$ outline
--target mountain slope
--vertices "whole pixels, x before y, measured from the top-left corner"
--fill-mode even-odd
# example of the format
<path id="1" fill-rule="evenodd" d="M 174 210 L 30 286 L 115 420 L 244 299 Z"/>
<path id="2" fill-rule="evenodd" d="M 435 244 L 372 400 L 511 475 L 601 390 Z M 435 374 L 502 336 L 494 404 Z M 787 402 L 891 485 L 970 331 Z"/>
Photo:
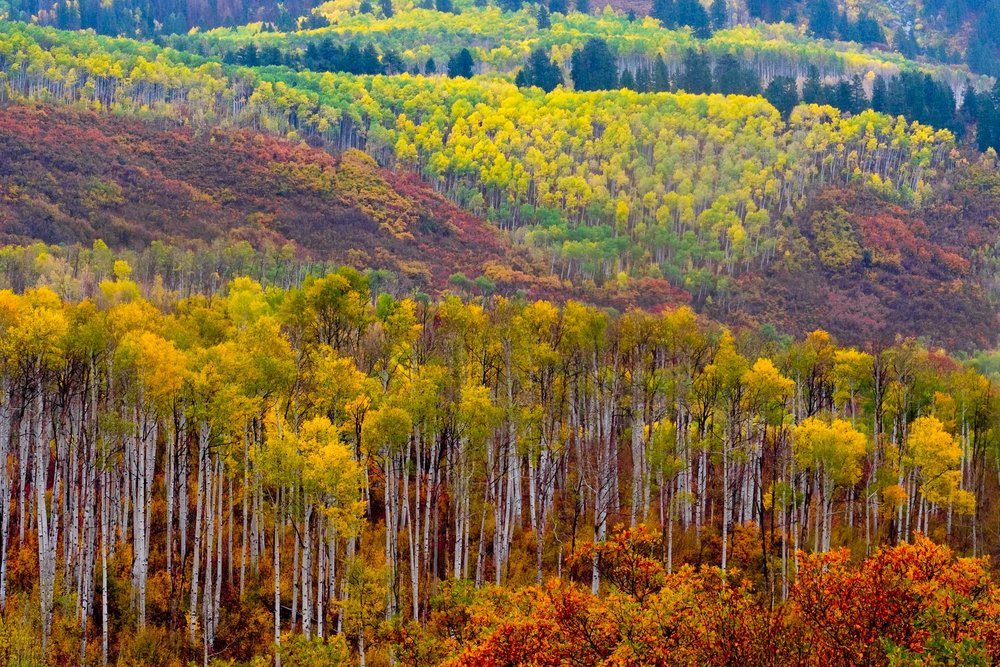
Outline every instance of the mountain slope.
<path id="1" fill-rule="evenodd" d="M 420 288 L 442 287 L 452 272 L 463 270 L 477 276 L 485 264 L 503 263 L 524 274 L 525 284 L 542 272 L 525 254 L 515 252 L 498 230 L 464 213 L 414 179 L 378 169 L 368 156 L 353 151 L 338 159 L 320 150 L 246 132 L 163 130 L 146 123 L 52 107 L 7 106 L 0 111 L 0 225 L 0 238 L 7 242 L 35 239 L 51 243 L 90 243 L 98 237 L 113 245 L 138 247 L 157 239 L 181 244 L 220 238 L 249 240 L 253 245 L 294 243 L 305 253 L 334 261 L 394 270 Z"/>
<path id="2" fill-rule="evenodd" d="M 551 274 L 546 263 L 510 241 L 510 237 L 492 225 L 458 208 L 414 175 L 381 170 L 367 155 L 351 149 L 338 158 L 320 149 L 250 132 L 216 130 L 199 132 L 60 107 L 9 105 L 0 110 L 0 242 L 90 243 L 99 238 L 113 246 L 139 248 L 156 239 L 183 246 L 220 240 L 249 242 L 255 247 L 280 247 L 290 241 L 303 256 L 365 268 L 390 270 L 402 289 L 440 291 L 453 287 L 478 290 L 451 276 L 462 273 L 469 281 L 481 276 L 505 294 L 522 290 L 530 296 L 559 300 L 577 298 L 622 309 L 634 304 L 652 308 L 687 300 L 687 295 L 661 280 L 645 279 L 603 289 L 570 286 Z"/>
<path id="3" fill-rule="evenodd" d="M 790 334 L 804 334 L 816 328 L 825 328 L 843 341 L 858 344 L 874 341 L 890 344 L 897 335 L 920 337 L 953 350 L 995 347 L 1000 316 L 996 278 L 1000 260 L 1000 178 L 994 169 L 974 167 L 961 174 L 956 184 L 938 193 L 935 200 L 920 208 L 904 208 L 869 191 L 856 188 L 828 188 L 796 215 L 782 258 L 760 273 L 744 275 L 737 283 L 737 297 L 723 309 L 716 309 L 715 316 L 750 325 L 771 324 Z"/>
<path id="4" fill-rule="evenodd" d="M 361 148 L 384 165 L 414 171 L 462 206 L 524 236 L 530 244 L 548 251 L 562 277 L 602 285 L 619 277 L 664 279 L 701 297 L 719 291 L 741 267 L 771 258 L 780 229 L 779 220 L 826 183 L 875 182 L 908 198 L 926 195 L 954 161 L 954 134 L 870 110 L 852 116 L 815 103 L 782 113 L 762 97 L 633 92 L 626 90 L 580 91 L 527 89 L 487 77 L 357 76 L 271 68 L 228 68 L 168 49 L 161 50 L 129 40 L 94 39 L 86 35 L 12 25 L 7 31 L 17 53 L 5 58 L 0 39 L 0 70 L 7 63 L 10 96 L 85 104 L 143 116 L 168 117 L 196 125 L 233 125 L 322 142 L 334 149 Z M 23 60 L 40 65 L 23 72 Z"/>
<path id="5" fill-rule="evenodd" d="M 255 247 L 278 247 L 290 241 L 306 256 L 362 267 L 393 271 L 402 289 L 436 291 L 463 286 L 463 281 L 448 282 L 453 274 L 486 278 L 505 294 L 523 289 L 528 295 L 558 300 L 575 298 L 623 309 L 633 304 L 654 309 L 689 298 L 660 280 L 634 279 L 600 288 L 562 282 L 548 272 L 548 265 L 491 225 L 455 207 L 412 174 L 380 170 L 366 155 L 350 150 L 340 160 L 321 150 L 269 137 L 222 130 L 197 132 L 56 107 L 0 107 L 0 151 L 7 159 L 0 163 L 0 242 L 90 243 L 99 237 L 113 246 L 138 248 L 158 239 L 181 245 L 246 239 Z M 976 169 L 920 212 L 891 203 L 863 188 L 831 188 L 816 196 L 787 229 L 780 259 L 765 269 L 748 272 L 734 282 L 730 298 L 705 305 L 708 312 L 723 321 L 747 326 L 774 325 L 781 331 L 798 334 L 823 327 L 852 345 L 902 335 L 922 336 L 952 349 L 985 348 L 995 344 L 997 286 L 988 279 L 996 273 L 1000 209 L 1000 177 Z"/>
<path id="6" fill-rule="evenodd" d="M 848 342 L 863 342 L 868 319 L 887 316 L 891 331 L 942 340 L 941 318 L 956 296 L 943 286 L 960 279 L 969 284 L 958 335 L 945 339 L 954 347 L 979 346 L 991 340 L 991 296 L 974 285 L 989 279 L 986 271 L 971 272 L 975 247 L 970 241 L 935 256 L 959 259 L 943 274 L 919 264 L 859 271 L 852 263 L 832 269 L 816 260 L 821 251 L 810 246 L 813 212 L 829 187 L 883 194 L 863 215 L 869 231 L 912 214 L 928 202 L 943 199 L 972 156 L 945 131 L 870 111 L 852 114 L 816 104 L 798 106 L 786 119 L 762 97 L 611 91 L 545 93 L 488 77 L 357 76 L 263 67 L 227 67 L 200 56 L 133 41 L 9 24 L 0 26 L 0 68 L 9 72 L 5 93 L 14 99 L 43 99 L 202 128 L 199 135 L 173 130 L 152 140 L 101 115 L 69 123 L 85 127 L 106 122 L 101 141 L 82 148 L 67 140 L 83 130 L 50 129 L 43 166 L 71 161 L 66 171 L 9 166 L 11 179 L 22 173 L 26 191 L 11 197 L 6 232 L 17 237 L 84 241 L 98 235 L 120 245 L 155 238 L 244 238 L 259 243 L 292 240 L 320 256 L 360 266 L 390 269 L 414 289 L 444 289 L 453 274 L 485 278 L 503 289 L 562 299 L 570 296 L 622 308 L 632 305 L 656 308 L 688 297 L 726 321 L 780 325 L 784 330 L 834 329 Z M 839 298 L 860 312 L 825 308 L 820 295 L 837 281 L 856 281 L 879 298 L 858 300 L 851 286 Z M 64 154 L 109 155 L 116 145 L 124 173 L 108 175 L 109 164 L 78 164 Z M 222 129 L 240 127 L 345 152 L 345 160 L 286 141 Z M 5 152 L 35 152 L 36 119 L 21 120 L 23 139 Z M 897 315 L 906 312 L 906 294 L 929 299 L 922 322 Z M 381 170 L 354 149 L 363 149 L 382 164 L 433 182 L 435 193 L 416 178 Z M 159 189 L 139 198 L 130 189 L 152 172 Z M 435 192 L 512 232 L 505 236 L 449 203 Z M 442 238 L 438 219 L 462 231 Z M 915 235 L 934 237 L 944 220 Z M 958 229 L 979 224 L 957 217 Z M 220 145 L 232 154 L 214 156 Z"/>

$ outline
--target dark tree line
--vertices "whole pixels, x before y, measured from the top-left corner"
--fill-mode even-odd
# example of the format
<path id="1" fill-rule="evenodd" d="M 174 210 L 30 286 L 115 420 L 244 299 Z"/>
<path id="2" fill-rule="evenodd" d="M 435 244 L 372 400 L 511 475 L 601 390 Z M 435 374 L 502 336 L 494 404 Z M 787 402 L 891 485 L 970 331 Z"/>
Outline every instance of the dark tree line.
<path id="1" fill-rule="evenodd" d="M 731 54 L 726 54 L 714 62 L 708 54 L 701 50 L 690 49 L 686 52 L 680 70 L 672 77 L 664 60 L 658 55 L 650 67 L 639 67 L 634 70 L 626 68 L 619 73 L 616 59 L 606 43 L 598 39 L 592 39 L 582 48 L 573 54 L 572 61 L 571 78 L 576 90 L 605 90 L 625 88 L 641 92 L 665 92 L 681 90 L 696 94 L 720 93 L 730 95 L 758 95 L 763 92 L 758 74 L 751 68 L 745 67 Z"/>
<path id="2" fill-rule="evenodd" d="M 314 71 L 343 72 L 354 74 L 396 74 L 406 70 L 405 65 L 399 55 L 394 50 L 381 54 L 372 44 L 360 45 L 356 42 L 352 42 L 345 47 L 328 38 L 321 41 L 309 43 L 304 50 L 282 50 L 273 46 L 259 47 L 253 44 L 247 44 L 237 50 L 228 52 L 223 55 L 223 62 L 250 67 L 267 66 L 284 66 L 299 70 L 305 69 Z"/>
<path id="3" fill-rule="evenodd" d="M 804 5 L 798 0 L 748 0 L 747 7 L 751 17 L 769 22 L 786 21 L 794 23 L 801 19 L 805 19 L 812 34 L 817 37 L 827 39 L 837 39 L 865 44 L 887 44 L 886 36 L 880 24 L 865 11 L 860 12 L 857 18 L 853 19 L 845 12 L 841 12 L 835 0 L 814 0 Z"/>
<path id="4" fill-rule="evenodd" d="M 846 13 L 840 12 L 834 0 L 816 0 L 811 6 L 808 16 L 809 29 L 816 37 L 828 39 L 838 38 L 842 40 L 859 42 L 865 44 L 886 44 L 885 34 L 878 22 L 865 12 L 861 12 L 856 20 L 852 20 Z"/>
<path id="5" fill-rule="evenodd" d="M 225 53 L 222 58 L 223 63 L 251 67 L 282 66 L 297 70 L 307 70 L 321 72 L 342 72 L 359 75 L 398 74 L 407 71 L 406 64 L 397 52 L 390 50 L 382 53 L 372 44 L 361 45 L 357 42 L 351 42 L 346 47 L 328 38 L 308 43 L 304 49 L 284 50 L 274 46 L 259 47 L 253 44 L 248 44 L 236 50 Z M 452 77 L 471 77 L 474 72 L 475 63 L 470 51 L 463 48 L 450 57 L 445 72 Z M 434 74 L 439 70 L 432 57 L 424 64 L 423 73 Z M 412 67 L 411 73 L 420 73 L 419 67 Z"/>
<path id="6" fill-rule="evenodd" d="M 818 69 L 813 66 L 802 85 L 793 77 L 781 76 L 773 78 L 764 85 L 756 71 L 742 65 L 734 55 L 726 54 L 714 60 L 703 50 L 688 49 L 678 71 L 672 76 L 663 59 L 658 56 L 650 67 L 619 70 L 617 59 L 605 41 L 593 39 L 572 55 L 571 78 L 575 89 L 587 91 L 627 88 L 640 92 L 663 92 L 681 90 L 695 94 L 764 95 L 786 119 L 799 103 L 830 105 L 852 115 L 870 109 L 952 131 L 961 138 L 974 126 L 980 149 L 1000 148 L 1000 86 L 987 94 L 977 94 L 972 88 L 965 92 L 960 106 L 951 87 L 925 73 L 906 71 L 893 78 L 876 77 L 869 92 L 858 74 L 829 84 L 821 78 Z M 520 85 L 539 86 L 548 91 L 562 83 L 561 72 L 540 48 L 518 75 L 516 82 Z"/>
<path id="7" fill-rule="evenodd" d="M 966 94 L 963 105 L 962 114 L 969 122 L 974 122 L 976 126 L 976 139 L 978 148 L 983 151 L 990 149 L 1000 152 L 1000 82 L 991 91 L 983 93 L 977 93 L 970 91 Z"/>
<path id="8" fill-rule="evenodd" d="M 576 90 L 586 91 L 628 89 L 640 92 L 662 92 L 682 90 L 693 94 L 764 95 L 786 119 L 799 103 L 828 105 L 853 114 L 869 109 L 913 120 L 939 128 L 948 128 L 961 137 L 973 126 L 980 149 L 1000 148 L 1000 89 L 979 95 L 969 89 L 959 106 L 951 87 L 920 72 L 904 72 L 890 80 L 877 76 L 869 92 L 858 75 L 827 84 L 814 66 L 801 86 L 793 77 L 775 77 L 764 85 L 755 69 L 745 66 L 731 53 L 714 59 L 702 50 L 689 49 L 674 76 L 660 56 L 650 66 L 619 70 L 618 59 L 605 41 L 594 38 L 572 55 L 570 77 Z M 401 73 L 408 68 L 396 51 L 381 53 L 371 44 L 363 45 L 353 42 L 344 47 L 328 38 L 299 49 L 284 51 L 273 46 L 261 47 L 250 44 L 223 55 L 223 62 L 247 66 L 285 66 L 290 68 L 368 75 Z M 548 92 L 565 83 L 561 70 L 543 48 L 534 51 L 516 76 L 515 83 L 520 87 L 536 86 Z M 452 55 L 441 71 L 451 77 L 472 77 L 475 70 L 475 60 L 467 48 Z M 424 64 L 423 74 L 436 74 L 440 69 L 432 58 Z M 420 68 L 412 67 L 411 72 L 420 73 Z"/>
<path id="9" fill-rule="evenodd" d="M 239 25 L 254 21 L 270 22 L 283 31 L 295 29 L 297 17 L 307 14 L 311 8 L 319 4 L 318 0 L 286 0 L 280 3 L 269 0 L 56 0 L 6 0 L 11 19 L 26 21 L 36 19 L 63 29 L 91 29 L 100 34 L 146 37 L 187 32 L 192 27 L 207 28 Z"/>
<path id="10" fill-rule="evenodd" d="M 823 83 L 816 67 L 811 67 L 810 72 L 802 87 L 802 101 L 806 103 L 826 104 L 851 113 L 857 113 L 868 108 L 893 115 L 903 115 L 912 120 L 961 133 L 967 123 L 957 105 L 955 96 L 950 86 L 935 80 L 928 74 L 906 71 L 888 80 L 880 76 L 874 80 L 870 94 L 866 91 L 860 76 L 856 75 L 850 79 L 844 79 L 832 84 Z"/>
<path id="11" fill-rule="evenodd" d="M 548 92 L 564 83 L 561 70 L 554 62 L 550 60 L 546 51 L 542 47 L 533 51 L 527 64 L 516 74 L 515 83 L 520 87 L 536 86 Z"/>
<path id="12" fill-rule="evenodd" d="M 916 15 L 895 31 L 891 45 L 894 49 L 911 58 L 923 55 L 945 63 L 967 63 L 973 71 L 994 76 L 1000 75 L 1000 0 L 926 0 L 918 5 Z M 812 33 L 818 37 L 835 38 L 867 44 L 889 44 L 884 31 L 871 16 L 863 12 L 854 20 L 838 10 L 836 0 L 813 0 L 804 4 L 799 0 L 748 0 L 747 5 L 751 17 L 770 22 L 806 20 Z M 950 49 L 946 40 L 933 43 L 929 40 L 919 39 L 912 25 L 917 19 L 951 34 L 968 32 L 968 46 L 964 53 Z"/>
<path id="13" fill-rule="evenodd" d="M 709 37 L 713 31 L 723 29 L 729 25 L 729 9 L 726 0 L 713 0 L 707 10 L 699 0 L 653 0 L 651 15 L 656 18 L 666 27 L 672 29 L 687 27 L 691 28 L 696 36 L 703 38 Z"/>

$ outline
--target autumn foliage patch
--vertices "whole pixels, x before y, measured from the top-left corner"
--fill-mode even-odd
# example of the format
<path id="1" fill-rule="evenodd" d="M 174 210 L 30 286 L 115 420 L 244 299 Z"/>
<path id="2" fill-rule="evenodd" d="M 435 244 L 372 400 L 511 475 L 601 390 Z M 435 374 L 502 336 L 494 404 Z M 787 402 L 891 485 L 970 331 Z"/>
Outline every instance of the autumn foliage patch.
<path id="1" fill-rule="evenodd" d="M 476 615 L 469 623 L 491 618 L 487 626 L 466 634 L 460 654 L 446 664 L 455 666 L 492 665 L 837 665 L 958 664 L 947 660 L 958 657 L 962 664 L 990 664 L 1000 658 L 998 641 L 1000 592 L 989 576 L 987 559 L 958 558 L 946 547 L 938 546 L 919 535 L 913 544 L 886 547 L 862 562 L 853 562 L 845 550 L 813 555 L 800 554 L 798 579 L 786 601 L 772 601 L 739 572 L 724 573 L 715 568 L 684 567 L 671 575 L 648 552 L 659 541 L 642 528 L 620 532 L 602 546 L 583 549 L 576 557 L 589 562 L 596 554 L 607 583 L 600 597 L 570 581 L 551 580 L 547 585 L 502 595 L 487 590 L 477 594 L 469 606 Z M 432 624 L 429 633 L 443 631 Z"/>

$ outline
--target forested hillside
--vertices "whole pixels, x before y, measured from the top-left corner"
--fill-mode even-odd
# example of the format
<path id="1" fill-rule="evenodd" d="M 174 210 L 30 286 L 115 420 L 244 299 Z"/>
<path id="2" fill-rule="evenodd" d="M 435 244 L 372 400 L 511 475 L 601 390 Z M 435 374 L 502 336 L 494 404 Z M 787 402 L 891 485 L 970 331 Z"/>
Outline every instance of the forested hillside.
<path id="1" fill-rule="evenodd" d="M 289 28 L 294 26 L 297 18 L 318 2 L 308 0 L 288 0 L 280 3 L 263 0 L 0 0 L 0 15 L 12 20 L 35 22 L 72 30 L 89 29 L 105 35 L 148 36 L 186 32 L 189 28 L 200 27 L 232 26 L 252 21 L 272 21 Z"/>
<path id="2" fill-rule="evenodd" d="M 907 57 L 942 63 L 962 63 L 979 73 L 995 76 L 999 73 L 997 56 L 1000 43 L 997 36 L 1000 25 L 1000 5 L 994 0 L 716 0 L 704 3 L 694 0 L 612 0 L 609 5 L 623 12 L 655 17 L 667 24 L 686 25 L 702 32 L 734 25 L 785 22 L 796 25 L 814 38 L 857 43 L 894 51 Z"/>
<path id="3" fill-rule="evenodd" d="M 451 589 L 458 599 L 438 598 L 442 580 L 499 586 L 539 582 L 557 572 L 598 592 L 606 585 L 634 604 L 674 604 L 650 595 L 674 582 L 699 597 L 726 580 L 724 573 L 698 579 L 681 564 L 712 563 L 791 611 L 833 582 L 794 556 L 799 547 L 822 553 L 847 542 L 864 554 L 923 532 L 973 553 L 993 553 L 995 536 L 977 528 L 994 514 L 996 392 L 989 380 L 912 341 L 866 352 L 842 347 L 821 330 L 797 341 L 733 334 L 683 308 L 655 316 L 634 310 L 617 317 L 573 301 L 563 306 L 501 299 L 417 301 L 373 293 L 365 276 L 346 268 L 283 291 L 237 277 L 219 295 L 179 298 L 158 282 L 145 288 L 132 281 L 132 267 L 98 244 L 93 249 L 5 251 L 5 278 L 26 261 L 35 265 L 40 287 L 2 294 L 6 448 L 0 590 L 0 604 L 39 620 L 43 649 L 58 663 L 110 651 L 126 660 L 147 660 L 156 641 L 180 655 L 248 659 L 266 644 L 287 645 L 292 665 L 306 652 L 333 661 L 371 652 L 374 663 L 397 651 L 428 650 L 474 664 L 511 655 L 504 639 L 487 639 L 493 621 L 440 645 L 407 620 L 442 623 L 437 606 L 479 598 L 471 589 Z M 609 540 L 615 526 L 659 525 L 660 537 L 638 533 Z M 895 622 L 920 624 L 918 605 L 889 613 Z M 693 634 L 677 638 L 684 651 L 705 651 Z M 8 650 L 25 651 L 27 636 L 7 634 Z M 567 591 L 552 604 L 596 604 Z M 967 650 L 986 656 L 994 649 L 970 636 Z M 961 604 L 997 604 L 984 593 Z M 947 582 L 960 597 L 968 584 L 957 578 Z M 911 637 L 906 650 L 936 650 Z M 615 651 L 610 635 L 593 651 Z M 805 626 L 824 620 L 806 611 Z M 745 636 L 744 651 L 762 650 Z M 755 604 L 747 588 L 740 604 Z"/>
<path id="4" fill-rule="evenodd" d="M 0 55 L 8 73 L 9 94 L 21 98 L 74 102 L 149 115 L 161 115 L 190 123 L 234 125 L 321 141 L 338 150 L 360 147 L 384 164 L 417 172 L 471 212 L 488 216 L 529 243 L 549 251 L 561 277 L 602 283 L 620 274 L 668 279 L 701 299 L 725 290 L 734 275 L 768 262 L 776 249 L 783 217 L 822 185 L 862 182 L 909 199 L 927 197 L 941 170 L 958 159 L 952 133 L 870 111 L 852 115 L 816 105 L 799 106 L 787 121 L 763 98 L 678 93 L 582 92 L 558 90 L 548 94 L 493 79 L 409 76 L 371 77 L 277 69 L 228 69 L 135 42 L 102 40 L 75 34 L 10 26 L 9 55 Z"/>
<path id="5" fill-rule="evenodd" d="M 807 202 L 824 188 L 871 189 L 886 201 L 877 206 L 922 207 L 923 201 L 946 196 L 970 162 L 950 132 L 869 111 L 850 112 L 812 104 L 795 107 L 787 120 L 765 99 L 740 96 L 555 90 L 549 93 L 487 77 L 369 76 L 269 67 L 221 66 L 201 57 L 141 43 L 11 25 L 7 30 L 8 96 L 78 104 L 191 125 L 247 128 L 309 141 L 335 151 L 362 148 L 388 168 L 415 171 L 471 213 L 489 218 L 541 257 L 548 273 L 588 293 L 632 291 L 647 297 L 602 303 L 676 303 L 680 290 L 728 321 L 741 321 L 745 302 L 757 325 L 790 321 L 799 333 L 821 324 L 860 344 L 872 336 L 821 304 L 759 313 L 760 275 L 789 265 L 805 267 L 815 277 L 787 282 L 791 287 L 825 281 L 823 266 L 801 251 L 801 237 L 810 235 Z M 955 336 L 944 336 L 933 315 L 894 330 L 965 348 L 991 344 L 990 326 L 980 315 L 996 295 L 979 287 L 995 266 L 993 246 L 979 247 L 976 235 L 957 235 L 939 251 L 954 260 L 932 275 L 909 280 L 909 263 L 888 296 L 896 304 L 870 312 L 908 312 L 905 285 L 930 285 L 933 304 L 953 300 L 953 280 L 964 280 Z M 432 261 L 439 273 L 465 273 L 470 280 L 487 272 L 492 282 L 509 280 L 502 271 L 473 270 Z M 990 219 L 974 215 L 967 224 L 978 226 Z M 825 291 L 813 290 L 806 295 L 813 302 Z"/>
<path id="6" fill-rule="evenodd" d="M 843 340 L 858 344 L 873 340 L 892 341 L 896 335 L 922 337 L 953 350 L 992 349 L 996 339 L 998 291 L 997 274 L 1000 181 L 993 167 L 965 170 L 953 185 L 920 210 L 907 209 L 861 189 L 830 188 L 798 213 L 788 241 L 787 254 L 764 271 L 740 277 L 732 302 L 709 309 L 715 317 L 754 326 L 768 323 L 801 336 L 816 328 L 825 328 Z"/>
<path id="7" fill-rule="evenodd" d="M 172 250 L 167 256 L 141 261 L 147 278 L 160 273 L 169 289 L 198 291 L 219 288 L 231 278 L 248 273 L 264 281 L 268 274 L 251 259 L 254 248 L 295 265 L 275 281 L 286 286 L 301 270 L 320 274 L 340 264 L 377 272 L 396 289 L 438 293 L 450 288 L 467 294 L 575 298 L 624 309 L 634 305 L 656 308 L 689 300 L 689 295 L 661 280 L 648 278 L 609 284 L 602 289 L 560 281 L 545 259 L 516 246 L 494 226 L 461 210 L 411 174 L 380 170 L 369 157 L 353 149 L 335 158 L 330 153 L 259 134 L 219 130 L 192 131 L 45 106 L 0 108 L 0 150 L 6 158 L 0 169 L 0 238 L 6 243 L 92 244 L 96 240 L 143 255 L 151 243 Z"/>
<path id="8" fill-rule="evenodd" d="M 656 0 L 647 6 L 556 0 L 336 0 L 325 2 L 0 1 L 0 495 L 0 665 L 307 667 L 319 665 L 871 665 L 1000 663 L 1000 589 L 996 583 L 1000 511 L 1000 92 L 989 66 L 993 4 L 811 0 Z"/>
<path id="9" fill-rule="evenodd" d="M 473 275 L 492 265 L 507 267 L 509 280 L 504 289 L 528 288 L 548 272 L 514 249 L 498 231 L 452 206 L 424 185 L 404 175 L 379 170 L 368 157 L 355 151 L 336 158 L 325 152 L 245 132 L 164 130 L 149 124 L 54 108 L 13 106 L 0 110 L 0 150 L 6 158 L 0 169 L 0 232 L 5 242 L 92 243 L 99 239 L 115 247 L 140 249 L 155 241 L 178 246 L 220 243 L 279 250 L 289 243 L 294 255 L 335 267 L 338 263 L 391 271 L 406 287 L 422 290 L 444 289 L 451 274 L 464 271 Z M 247 265 L 229 267 L 230 271 L 247 271 Z"/>

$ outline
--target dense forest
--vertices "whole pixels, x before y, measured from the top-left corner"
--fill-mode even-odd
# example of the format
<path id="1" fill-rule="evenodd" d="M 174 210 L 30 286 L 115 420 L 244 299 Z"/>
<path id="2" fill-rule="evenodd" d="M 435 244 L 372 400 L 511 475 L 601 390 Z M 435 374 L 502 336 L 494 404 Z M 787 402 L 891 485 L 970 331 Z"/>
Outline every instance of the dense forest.
<path id="1" fill-rule="evenodd" d="M 369 77 L 267 68 L 226 71 L 190 56 L 144 44 L 34 28 L 9 27 L 12 56 L 0 55 L 9 73 L 8 94 L 15 98 L 85 104 L 147 115 L 162 114 L 188 123 L 236 125 L 325 143 L 335 149 L 362 148 L 384 165 L 417 172 L 469 211 L 494 219 L 500 227 L 547 251 L 560 278 L 602 284 L 620 274 L 666 279 L 702 300 L 724 295 L 734 276 L 774 258 L 784 216 L 824 185 L 860 182 L 902 199 L 923 199 L 949 167 L 963 161 L 951 132 L 867 110 L 854 116 L 815 104 L 799 106 L 787 120 L 764 98 L 679 93 L 652 95 L 623 91 L 555 91 L 547 95 L 496 79 L 409 76 Z"/>
<path id="2" fill-rule="evenodd" d="M 552 299 L 573 298 L 623 311 L 631 306 L 653 308 L 690 302 L 692 296 L 662 278 L 619 276 L 598 286 L 585 281 L 566 281 L 553 274 L 552 260 L 515 242 L 487 222 L 463 211 L 411 175 L 377 168 L 372 159 L 353 149 L 336 158 L 324 151 L 249 132 L 218 129 L 204 132 L 55 107 L 10 106 L 0 111 L 0 150 L 8 159 L 1 165 L 0 232 L 4 243 L 92 243 L 97 240 L 138 253 L 129 259 L 147 282 L 159 273 L 170 290 L 216 289 L 240 273 L 267 282 L 267 275 L 248 258 L 248 248 L 272 249 L 321 273 L 333 263 L 389 273 L 397 288 L 433 294 L 449 288 L 467 294 Z M 919 210 L 910 210 L 884 195 L 856 185 L 827 189 L 791 217 L 779 241 L 784 251 L 765 270 L 745 272 L 732 283 L 730 298 L 713 300 L 705 309 L 720 321 L 753 328 L 769 324 L 799 337 L 821 327 L 846 344 L 860 345 L 875 338 L 890 344 L 898 333 L 956 350 L 990 349 L 996 336 L 992 315 L 999 289 L 994 221 L 1000 214 L 1000 176 L 978 164 L 952 171 L 954 183 Z M 180 251 L 153 261 L 142 257 L 151 244 L 174 246 Z"/>
<path id="3" fill-rule="evenodd" d="M 270 21 L 288 28 L 295 27 L 298 17 L 316 3 L 309 0 L 289 0 L 279 3 L 260 0 L 1 0 L 0 12 L 15 20 L 38 22 L 71 30 L 89 29 L 105 35 L 150 36 L 161 34 L 183 33 L 194 27 L 207 28 L 226 25 L 234 26 L 253 21 Z"/>
<path id="4" fill-rule="evenodd" d="M 997 389 L 987 378 L 912 340 L 866 350 L 841 347 L 823 330 L 799 340 L 733 333 L 680 307 L 655 316 L 634 309 L 618 316 L 572 301 L 562 306 L 497 298 L 416 301 L 370 290 L 368 278 L 347 268 L 285 288 L 236 277 L 217 293 L 179 298 L 158 280 L 144 288 L 131 279 L 133 269 L 99 242 L 90 249 L 23 249 L 0 257 L 10 282 L 18 265 L 41 266 L 36 288 L 3 293 L 5 458 L 0 600 L 41 624 L 43 650 L 61 662 L 107 651 L 136 660 L 155 637 L 168 638 L 179 655 L 248 659 L 265 639 L 278 648 L 289 629 L 305 640 L 332 635 L 337 640 L 314 651 L 393 654 L 397 634 L 423 633 L 394 619 L 429 620 L 444 579 L 497 586 L 540 582 L 558 570 L 597 594 L 608 584 L 640 606 L 686 564 L 712 563 L 757 586 L 772 605 L 807 594 L 797 571 L 828 566 L 797 558 L 799 548 L 821 554 L 848 543 L 863 554 L 925 534 L 977 555 L 1000 547 L 982 526 L 994 516 Z M 497 651 L 488 638 L 451 647 L 473 664 Z M 654 534 L 635 532 L 608 540 L 619 527 L 656 526 Z M 37 606 L 18 596 L 37 583 Z M 693 593 L 714 584 L 693 578 Z M 636 557 L 664 567 L 647 571 Z"/>
<path id="5" fill-rule="evenodd" d="M 665 25 L 685 25 L 702 34 L 731 25 L 758 22 L 786 22 L 795 24 L 817 39 L 847 41 L 890 49 L 910 57 L 918 57 L 945 63 L 964 63 L 978 73 L 998 75 L 997 55 L 1000 44 L 997 36 L 1000 25 L 1000 5 L 994 0 L 900 0 L 889 2 L 869 0 L 715 0 L 706 4 L 684 0 L 614 0 L 610 6 L 629 12 L 647 14 L 663 21 Z"/>
<path id="6" fill-rule="evenodd" d="M 995 3 L 852 0 L 624 0 L 607 7 L 592 0 L 334 0 L 327 2 L 0 0 L 0 664 L 303 667 L 317 665 L 983 665 L 1000 663 L 1000 532 L 1000 94 Z"/>

